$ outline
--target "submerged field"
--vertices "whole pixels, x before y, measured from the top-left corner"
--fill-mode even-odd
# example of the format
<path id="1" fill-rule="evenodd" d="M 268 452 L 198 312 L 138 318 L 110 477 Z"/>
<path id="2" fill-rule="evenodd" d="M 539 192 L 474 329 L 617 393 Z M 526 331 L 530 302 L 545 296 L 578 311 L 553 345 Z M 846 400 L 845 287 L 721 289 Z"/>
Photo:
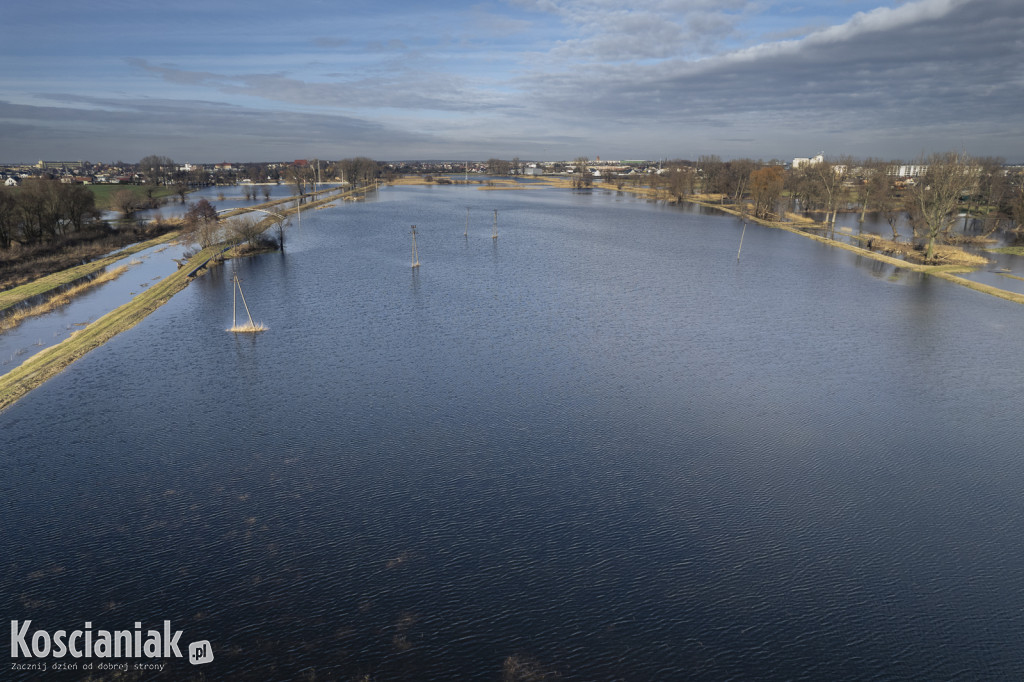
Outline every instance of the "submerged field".
<path id="1" fill-rule="evenodd" d="M 127 332 L 117 335 L 0 414 L 3 451 L 13 453 L 0 478 L 6 504 L 0 564 L 0 596 L 10 617 L 69 627 L 87 616 L 98 628 L 171 620 L 188 641 L 209 640 L 217 656 L 203 674 L 217 678 L 496 679 L 516 671 L 565 679 L 849 679 L 1019 677 L 1024 671 L 1017 634 L 1024 629 L 1023 555 L 1016 541 L 1024 443 L 1009 410 L 1024 379 L 1002 356 L 1024 333 L 1018 305 L 787 232 L 747 225 L 741 261 L 735 259 L 743 223 L 731 216 L 594 192 L 483 192 L 461 187 L 393 187 L 364 202 L 347 202 L 306 214 L 285 250 L 211 269 Z M 238 276 L 261 334 L 231 334 L 233 274 Z M 420 268 L 410 268 L 411 225 L 416 225 Z M 195 669 L 171 659 L 166 675 L 187 676 Z"/>

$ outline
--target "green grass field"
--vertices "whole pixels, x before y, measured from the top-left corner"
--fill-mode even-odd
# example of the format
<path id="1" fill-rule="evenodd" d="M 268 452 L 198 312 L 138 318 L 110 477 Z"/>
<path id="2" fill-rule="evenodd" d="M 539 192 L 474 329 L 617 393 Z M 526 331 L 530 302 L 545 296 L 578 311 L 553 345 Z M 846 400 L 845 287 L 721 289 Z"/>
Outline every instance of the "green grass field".
<path id="1" fill-rule="evenodd" d="M 131 190 L 139 199 L 144 199 L 148 198 L 147 187 L 140 185 L 118 184 L 95 184 L 86 186 L 93 192 L 96 199 L 96 205 L 100 208 L 108 208 L 110 204 L 110 197 L 117 192 L 124 190 Z M 176 193 L 174 188 L 165 186 L 157 186 L 153 192 L 153 197 L 158 198 L 172 196 Z"/>

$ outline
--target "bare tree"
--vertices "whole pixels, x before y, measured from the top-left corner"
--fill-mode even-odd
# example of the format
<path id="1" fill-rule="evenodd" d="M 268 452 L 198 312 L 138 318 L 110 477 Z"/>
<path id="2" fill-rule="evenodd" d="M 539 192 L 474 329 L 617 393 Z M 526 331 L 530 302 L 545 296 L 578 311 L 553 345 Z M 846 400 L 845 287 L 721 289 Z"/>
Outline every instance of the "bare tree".
<path id="1" fill-rule="evenodd" d="M 733 160 L 725 164 L 725 175 L 727 182 L 726 193 L 731 194 L 733 203 L 737 203 L 741 201 L 748 188 L 751 173 L 757 168 L 759 164 L 751 159 L 747 158 Z"/>
<path id="2" fill-rule="evenodd" d="M 1011 190 L 1011 195 L 1008 204 L 1008 208 L 1017 229 L 1024 227 L 1024 178 L 1018 177 L 1016 183 Z"/>
<path id="3" fill-rule="evenodd" d="M 963 192 L 974 184 L 978 169 L 971 159 L 964 154 L 946 153 L 933 155 L 920 163 L 927 165 L 927 171 L 911 189 L 908 194 L 908 202 L 911 206 L 922 235 L 927 241 L 926 259 L 931 260 L 934 256 L 936 244 L 941 237 L 948 234 L 957 217 L 958 205 Z"/>
<path id="4" fill-rule="evenodd" d="M 678 202 L 684 201 L 686 197 L 693 194 L 695 183 L 695 171 L 690 162 L 678 161 L 666 162 L 667 168 L 661 177 L 664 179 L 666 191 Z"/>
<path id="5" fill-rule="evenodd" d="M 8 249 L 16 237 L 18 229 L 20 223 L 18 213 L 17 201 L 14 192 L 5 187 L 0 186 L 0 249 Z"/>
<path id="6" fill-rule="evenodd" d="M 750 191 L 754 204 L 754 217 L 762 219 L 767 219 L 775 213 L 775 206 L 782 193 L 785 182 L 785 175 L 783 169 L 778 166 L 769 166 L 750 172 Z"/>
<path id="7" fill-rule="evenodd" d="M 899 166 L 899 162 L 893 161 L 889 162 L 880 162 L 872 168 L 872 173 L 868 178 L 868 199 L 883 215 L 890 227 L 893 241 L 899 240 L 898 225 L 905 212 L 905 208 L 900 188 L 895 175 L 895 168 Z"/>
<path id="8" fill-rule="evenodd" d="M 364 185 L 373 181 L 380 174 L 380 163 L 366 157 L 357 157 L 353 158 L 344 159 L 334 164 L 334 173 L 341 178 L 343 182 L 348 182 L 355 186 Z"/>
<path id="9" fill-rule="evenodd" d="M 130 217 L 139 207 L 139 202 L 135 193 L 129 189 L 122 189 L 112 194 L 109 201 L 112 209 L 121 213 L 126 218 Z"/>
<path id="10" fill-rule="evenodd" d="M 175 193 L 178 195 L 182 204 L 186 203 L 186 197 L 189 191 L 189 187 L 187 183 L 182 179 L 177 182 L 174 186 Z"/>
<path id="11" fill-rule="evenodd" d="M 263 232 L 263 228 L 260 224 L 261 221 L 251 216 L 241 216 L 230 219 L 227 225 L 228 233 L 232 239 L 239 241 L 243 241 L 250 246 L 256 246 L 258 243 Z"/>
<path id="12" fill-rule="evenodd" d="M 139 165 L 139 170 L 145 177 L 146 184 L 154 185 L 161 184 L 166 184 L 165 178 L 166 174 L 174 169 L 174 161 L 168 157 L 156 155 L 149 155 L 140 160 Z"/>
<path id="13" fill-rule="evenodd" d="M 490 175 L 509 175 L 512 165 L 509 161 L 495 158 L 492 158 L 487 161 L 488 171 Z"/>
<path id="14" fill-rule="evenodd" d="M 1010 209 L 1005 203 L 1010 188 L 1005 170 L 1005 161 L 1001 158 L 985 157 L 976 160 L 978 170 L 974 191 L 968 201 L 964 225 L 966 230 L 969 216 L 980 217 L 982 234 L 986 236 L 991 234 L 1001 227 L 1003 223 L 1009 220 Z"/>
<path id="15" fill-rule="evenodd" d="M 95 204 L 95 194 L 83 185 L 75 184 L 71 185 L 64 185 L 61 189 L 61 206 L 63 214 L 70 229 L 76 231 L 81 231 L 87 222 L 97 218 L 101 215 Z"/>
<path id="16" fill-rule="evenodd" d="M 293 164 L 286 169 L 285 174 L 286 180 L 295 186 L 297 195 L 301 197 L 305 195 L 306 184 L 311 180 L 311 170 L 308 165 L 297 165 Z"/>
<path id="17" fill-rule="evenodd" d="M 834 230 L 843 184 L 850 167 L 850 159 L 841 159 L 837 164 L 827 160 L 810 166 L 809 175 L 816 186 L 824 203 L 825 217 L 825 224 Z"/>
<path id="18" fill-rule="evenodd" d="M 722 200 L 728 192 L 728 172 L 725 163 L 717 155 L 701 155 L 698 160 L 698 169 L 701 179 L 701 193 L 706 194 L 722 194 Z"/>
<path id="19" fill-rule="evenodd" d="M 593 183 L 593 176 L 589 168 L 589 157 L 577 157 L 573 163 L 573 187 L 577 189 L 590 188 Z"/>
<path id="20" fill-rule="evenodd" d="M 206 248 L 215 243 L 219 227 L 219 221 L 215 207 L 204 198 L 197 202 L 190 204 L 185 214 L 182 225 L 182 235 L 186 240 L 197 242 L 201 248 Z"/>

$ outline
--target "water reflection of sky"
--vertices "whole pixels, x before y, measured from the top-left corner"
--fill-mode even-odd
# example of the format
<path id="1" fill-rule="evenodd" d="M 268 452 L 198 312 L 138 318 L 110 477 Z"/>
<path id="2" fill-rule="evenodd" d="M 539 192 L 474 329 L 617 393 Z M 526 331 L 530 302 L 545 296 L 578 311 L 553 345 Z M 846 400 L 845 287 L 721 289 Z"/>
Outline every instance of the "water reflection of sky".
<path id="1" fill-rule="evenodd" d="M 905 276 L 875 261 L 779 230 L 748 225 L 741 261 L 735 259 L 742 226 L 736 218 L 595 192 L 481 192 L 466 188 L 388 188 L 372 203 L 349 203 L 309 213 L 286 250 L 212 269 L 140 324 L 83 358 L 0 415 L 7 466 L 0 470 L 1 542 L 20 551 L 0 554 L 0 604 L 10 616 L 64 623 L 170 619 L 217 651 L 210 678 L 329 679 L 500 679 L 503 662 L 516 655 L 569 679 L 950 679 L 969 669 L 988 679 L 1019 678 L 1024 581 L 1022 437 L 1014 416 L 1023 369 L 1005 357 L 1024 332 L 1018 306 L 934 278 Z M 270 330 L 260 335 L 229 335 L 234 270 L 241 277 L 249 305 Z M 421 268 L 410 269 L 410 224 L 417 224 Z M 189 665 L 172 661 L 170 676 L 188 676 Z M 500 238 L 490 238 L 496 209 Z"/>

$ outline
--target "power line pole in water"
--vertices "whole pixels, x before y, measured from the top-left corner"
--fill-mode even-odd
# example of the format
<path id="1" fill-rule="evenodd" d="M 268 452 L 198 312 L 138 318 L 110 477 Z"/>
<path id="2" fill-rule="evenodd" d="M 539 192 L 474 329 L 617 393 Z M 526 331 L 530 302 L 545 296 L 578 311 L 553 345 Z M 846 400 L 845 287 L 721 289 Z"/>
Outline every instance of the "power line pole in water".
<path id="1" fill-rule="evenodd" d="M 418 254 L 416 238 L 416 226 L 412 224 L 411 228 L 412 236 L 412 268 L 418 268 L 420 265 L 418 258 Z"/>
<path id="2" fill-rule="evenodd" d="M 494 219 L 492 235 L 492 239 L 498 239 L 497 214 L 497 210 L 494 210 Z"/>

